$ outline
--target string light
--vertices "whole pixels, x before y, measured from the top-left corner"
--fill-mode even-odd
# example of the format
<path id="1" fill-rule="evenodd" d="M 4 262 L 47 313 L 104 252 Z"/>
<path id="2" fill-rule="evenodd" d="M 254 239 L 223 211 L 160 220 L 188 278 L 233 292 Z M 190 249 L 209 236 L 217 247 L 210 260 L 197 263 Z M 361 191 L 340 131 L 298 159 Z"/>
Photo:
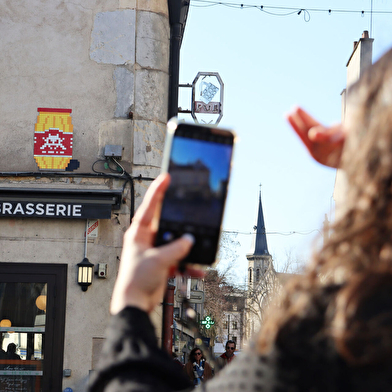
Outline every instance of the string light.
<path id="1" fill-rule="evenodd" d="M 363 10 L 341 9 L 332 9 L 310 8 L 262 5 L 256 5 L 240 3 L 232 3 L 210 0 L 192 0 L 190 5 L 194 7 L 201 8 L 217 6 L 223 6 L 231 8 L 244 9 L 255 9 L 268 14 L 276 16 L 289 16 L 295 14 L 299 16 L 303 13 L 305 22 L 309 22 L 310 18 L 310 12 L 323 12 L 332 15 L 332 13 L 343 13 L 360 14 L 363 18 L 366 12 L 371 15 L 376 14 L 392 14 L 392 11 L 387 11 Z M 282 235 L 286 236 L 295 235 L 309 235 L 317 231 L 317 232 L 321 233 L 319 229 L 315 229 L 305 232 L 296 231 L 284 232 L 265 232 L 265 234 L 272 235 Z M 233 230 L 223 230 L 221 231 L 228 234 L 245 235 L 255 235 L 255 232 L 244 232 Z M 276 13 L 265 10 L 267 9 L 286 11 L 286 13 Z M 203 3 L 199 5 L 193 3 Z"/>
<path id="2" fill-rule="evenodd" d="M 265 5 L 256 5 L 240 3 L 233 3 L 210 0 L 191 0 L 191 6 L 196 7 L 202 7 L 223 6 L 233 8 L 242 9 L 256 9 L 260 11 L 271 15 L 278 16 L 289 16 L 294 14 L 301 15 L 303 12 L 304 19 L 307 23 L 310 19 L 310 12 L 322 12 L 327 13 L 330 15 L 333 13 L 343 13 L 360 14 L 363 18 L 365 14 L 392 14 L 392 11 L 377 11 L 373 9 L 369 10 L 337 9 L 308 8 L 296 7 L 275 6 Z M 285 11 L 285 13 L 282 12 L 278 13 L 265 10 L 267 9 L 274 10 Z M 193 3 L 201 3 L 198 5 Z"/>
<path id="3" fill-rule="evenodd" d="M 288 236 L 297 234 L 300 235 L 309 235 L 317 231 L 317 232 L 321 233 L 319 229 L 312 229 L 314 230 L 306 231 L 301 231 L 279 232 L 278 231 L 272 232 L 274 231 L 268 232 L 268 231 L 263 234 L 270 235 L 281 235 Z M 254 235 L 257 233 L 255 232 L 244 232 L 233 230 L 222 230 L 222 232 L 229 234 L 250 235 Z"/>

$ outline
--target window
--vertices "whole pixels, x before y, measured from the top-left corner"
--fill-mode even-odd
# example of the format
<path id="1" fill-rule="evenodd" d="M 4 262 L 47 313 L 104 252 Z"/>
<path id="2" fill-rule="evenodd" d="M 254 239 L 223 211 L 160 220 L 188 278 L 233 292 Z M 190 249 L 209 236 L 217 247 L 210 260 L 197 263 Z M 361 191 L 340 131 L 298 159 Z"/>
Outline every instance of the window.
<path id="1" fill-rule="evenodd" d="M 0 338 L 2 353 L 0 361 L 0 391 L 7 390 L 33 392 L 40 392 L 52 390 L 61 390 L 63 374 L 63 361 L 65 314 L 67 270 L 66 264 L 0 263 L 0 318 L 2 322 L 0 326 Z M 3 351 L 8 350 L 11 354 L 5 359 Z"/>
<path id="2" fill-rule="evenodd" d="M 191 290 L 196 291 L 198 290 L 199 279 L 197 278 L 191 278 Z"/>
<path id="3" fill-rule="evenodd" d="M 232 336 L 231 339 L 232 340 L 237 344 L 237 336 Z"/>
<path id="4" fill-rule="evenodd" d="M 249 268 L 249 283 L 253 282 L 252 281 L 252 270 L 253 269 Z"/>
<path id="5" fill-rule="evenodd" d="M 228 329 L 228 323 L 226 320 L 223 325 L 223 329 Z"/>
<path id="6" fill-rule="evenodd" d="M 260 279 L 260 269 L 257 269 L 256 272 L 256 281 L 257 283 Z"/>
<path id="7" fill-rule="evenodd" d="M 239 328 L 237 328 L 237 323 L 235 320 L 232 324 L 232 328 L 235 330 Z"/>

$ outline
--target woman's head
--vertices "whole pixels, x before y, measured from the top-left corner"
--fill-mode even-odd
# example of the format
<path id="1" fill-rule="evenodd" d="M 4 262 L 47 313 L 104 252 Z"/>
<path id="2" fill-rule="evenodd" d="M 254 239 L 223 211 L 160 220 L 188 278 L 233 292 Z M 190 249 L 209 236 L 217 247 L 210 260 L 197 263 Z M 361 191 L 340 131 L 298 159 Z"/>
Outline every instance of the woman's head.
<path id="1" fill-rule="evenodd" d="M 346 116 L 344 125 L 347 135 L 341 166 L 347 177 L 347 195 L 344 215 L 335 223 L 332 233 L 320 252 L 316 254 L 305 275 L 285 288 L 281 307 L 267 322 L 259 340 L 259 348 L 264 352 L 280 339 L 293 341 L 293 335 L 302 330 L 298 326 L 312 318 L 317 320 L 319 331 L 346 361 L 358 365 L 375 363 L 391 353 L 390 333 L 391 323 L 388 313 L 392 303 L 383 302 L 382 313 L 388 317 L 386 324 L 371 313 L 371 308 L 379 305 L 382 298 L 388 298 L 388 292 L 392 295 L 392 192 L 392 49 L 376 63 L 348 90 Z M 364 326 L 376 334 L 361 335 Z M 384 355 L 379 349 L 384 342 L 385 346 Z M 366 343 L 367 349 L 358 349 Z M 364 321 L 367 316 L 371 322 Z M 384 291 L 377 290 L 382 286 Z"/>
<path id="2" fill-rule="evenodd" d="M 203 355 L 203 353 L 201 349 L 197 347 L 196 347 L 192 349 L 189 355 L 189 361 L 192 362 L 198 362 L 202 359 L 205 359 Z"/>

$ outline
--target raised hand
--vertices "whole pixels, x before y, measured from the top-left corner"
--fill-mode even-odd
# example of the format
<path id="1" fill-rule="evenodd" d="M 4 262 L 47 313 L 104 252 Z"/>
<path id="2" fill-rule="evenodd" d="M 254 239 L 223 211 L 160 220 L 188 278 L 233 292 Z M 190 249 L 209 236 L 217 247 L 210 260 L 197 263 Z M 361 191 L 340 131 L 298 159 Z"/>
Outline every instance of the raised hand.
<path id="1" fill-rule="evenodd" d="M 340 163 L 341 156 L 345 139 L 345 135 L 341 123 L 330 127 L 325 127 L 314 119 L 305 111 L 301 108 L 297 107 L 292 112 L 287 115 L 287 119 L 308 150 L 311 155 L 317 162 L 330 167 L 338 168 Z"/>

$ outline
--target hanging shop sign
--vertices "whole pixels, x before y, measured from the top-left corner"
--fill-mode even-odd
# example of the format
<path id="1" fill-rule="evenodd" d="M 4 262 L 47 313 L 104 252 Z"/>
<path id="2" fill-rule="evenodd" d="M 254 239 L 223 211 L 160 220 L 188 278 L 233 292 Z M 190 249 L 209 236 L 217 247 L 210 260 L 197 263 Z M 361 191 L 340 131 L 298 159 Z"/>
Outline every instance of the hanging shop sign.
<path id="1" fill-rule="evenodd" d="M 218 73 L 214 72 L 199 72 L 196 76 L 192 84 L 192 107 L 191 114 L 195 122 L 199 123 L 216 124 L 218 125 L 223 115 L 223 102 L 224 84 Z"/>
<path id="2" fill-rule="evenodd" d="M 9 218 L 42 218 L 75 219 L 110 219 L 112 209 L 119 209 L 121 204 L 122 196 L 121 190 L 93 190 L 37 189 L 0 188 L 0 217 Z"/>

